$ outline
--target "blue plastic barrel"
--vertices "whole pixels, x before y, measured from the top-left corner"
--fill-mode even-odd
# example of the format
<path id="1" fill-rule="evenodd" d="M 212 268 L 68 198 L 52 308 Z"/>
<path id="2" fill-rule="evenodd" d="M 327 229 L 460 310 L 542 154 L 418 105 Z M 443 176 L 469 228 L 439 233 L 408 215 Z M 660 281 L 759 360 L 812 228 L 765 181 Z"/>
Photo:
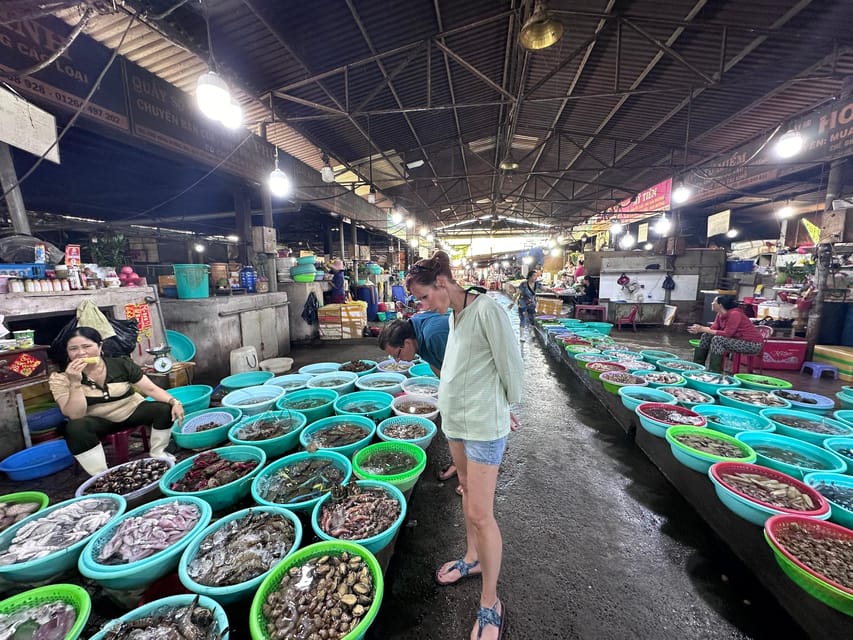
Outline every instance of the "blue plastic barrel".
<path id="1" fill-rule="evenodd" d="M 378 317 L 378 298 L 376 288 L 377 287 L 363 286 L 357 288 L 357 299 L 367 303 L 367 319 L 370 321 L 376 321 Z"/>
<path id="2" fill-rule="evenodd" d="M 401 285 L 393 285 L 392 288 L 392 296 L 395 301 L 405 302 L 406 296 L 405 287 Z"/>

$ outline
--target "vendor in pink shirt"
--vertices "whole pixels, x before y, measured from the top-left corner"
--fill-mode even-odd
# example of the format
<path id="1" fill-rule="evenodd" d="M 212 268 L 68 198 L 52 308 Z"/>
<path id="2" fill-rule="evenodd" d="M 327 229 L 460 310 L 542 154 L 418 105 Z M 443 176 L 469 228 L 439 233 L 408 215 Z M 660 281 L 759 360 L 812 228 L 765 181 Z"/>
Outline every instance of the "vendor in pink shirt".
<path id="1" fill-rule="evenodd" d="M 694 324 L 687 329 L 690 334 L 702 334 L 699 347 L 695 348 L 693 361 L 704 365 L 709 353 L 708 370 L 716 372 L 721 372 L 723 354 L 730 352 L 754 355 L 760 352 L 763 345 L 764 338 L 742 311 L 738 308 L 735 296 L 717 296 L 712 303 L 712 308 L 717 315 L 710 327 Z"/>

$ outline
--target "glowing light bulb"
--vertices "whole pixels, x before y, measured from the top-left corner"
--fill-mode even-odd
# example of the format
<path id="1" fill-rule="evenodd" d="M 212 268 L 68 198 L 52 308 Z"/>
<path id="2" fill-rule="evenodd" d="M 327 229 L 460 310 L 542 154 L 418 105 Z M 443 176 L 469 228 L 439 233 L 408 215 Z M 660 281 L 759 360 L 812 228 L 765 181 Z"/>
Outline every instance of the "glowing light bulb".
<path id="1" fill-rule="evenodd" d="M 287 175 L 277 167 L 270 173 L 269 180 L 269 188 L 272 195 L 279 198 L 285 197 L 290 194 L 291 186 L 290 180 Z"/>
<path id="2" fill-rule="evenodd" d="M 231 96 L 227 85 L 223 79 L 214 72 L 209 71 L 200 76 L 197 82 L 196 95 L 197 104 L 204 115 L 212 119 L 221 120 L 228 109 L 231 102 Z"/>
<path id="3" fill-rule="evenodd" d="M 775 148 L 778 155 L 783 158 L 790 158 L 800 153 L 804 145 L 804 140 L 801 132 L 790 130 L 783 134 L 776 144 Z"/>
<path id="4" fill-rule="evenodd" d="M 672 192 L 671 197 L 672 201 L 677 204 L 682 204 L 688 201 L 692 194 L 692 190 L 685 186 L 686 185 L 681 184 L 675 188 Z"/>

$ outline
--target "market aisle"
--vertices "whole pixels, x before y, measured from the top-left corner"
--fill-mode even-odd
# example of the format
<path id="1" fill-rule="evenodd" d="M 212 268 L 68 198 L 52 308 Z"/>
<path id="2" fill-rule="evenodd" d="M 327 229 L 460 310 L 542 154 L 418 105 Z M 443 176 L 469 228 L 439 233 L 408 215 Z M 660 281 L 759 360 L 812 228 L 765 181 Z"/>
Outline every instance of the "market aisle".
<path id="1" fill-rule="evenodd" d="M 508 610 L 507 640 L 550 638 L 766 638 L 783 633 L 788 638 L 800 637 L 792 621 L 714 538 L 692 510 L 582 386 L 572 384 L 572 374 L 548 358 L 536 340 L 521 343 L 527 370 L 525 398 L 520 431 L 512 435 L 500 476 L 496 508 L 504 536 L 505 553 L 500 592 Z M 407 524 L 401 533 L 387 577 L 388 587 L 381 612 L 368 637 L 378 640 L 466 638 L 473 622 L 479 587 L 475 579 L 439 589 L 431 577 L 441 562 L 460 556 L 464 547 L 460 500 L 454 495 L 455 482 L 439 483 L 433 474 L 448 457 L 445 442 L 436 438 L 430 449 L 430 463 L 412 497 Z"/>

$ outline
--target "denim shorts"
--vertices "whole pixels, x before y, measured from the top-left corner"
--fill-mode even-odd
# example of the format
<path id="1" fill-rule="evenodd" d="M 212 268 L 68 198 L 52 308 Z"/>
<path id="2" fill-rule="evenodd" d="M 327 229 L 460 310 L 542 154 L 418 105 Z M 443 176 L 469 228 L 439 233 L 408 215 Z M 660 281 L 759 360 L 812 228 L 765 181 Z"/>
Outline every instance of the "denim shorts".
<path id="1" fill-rule="evenodd" d="M 461 442 L 464 446 L 465 454 L 468 460 L 480 464 L 491 466 L 499 466 L 501 462 L 506 446 L 507 440 L 507 436 L 495 440 L 489 441 L 469 440 L 453 438 L 447 438 L 448 441 Z"/>

